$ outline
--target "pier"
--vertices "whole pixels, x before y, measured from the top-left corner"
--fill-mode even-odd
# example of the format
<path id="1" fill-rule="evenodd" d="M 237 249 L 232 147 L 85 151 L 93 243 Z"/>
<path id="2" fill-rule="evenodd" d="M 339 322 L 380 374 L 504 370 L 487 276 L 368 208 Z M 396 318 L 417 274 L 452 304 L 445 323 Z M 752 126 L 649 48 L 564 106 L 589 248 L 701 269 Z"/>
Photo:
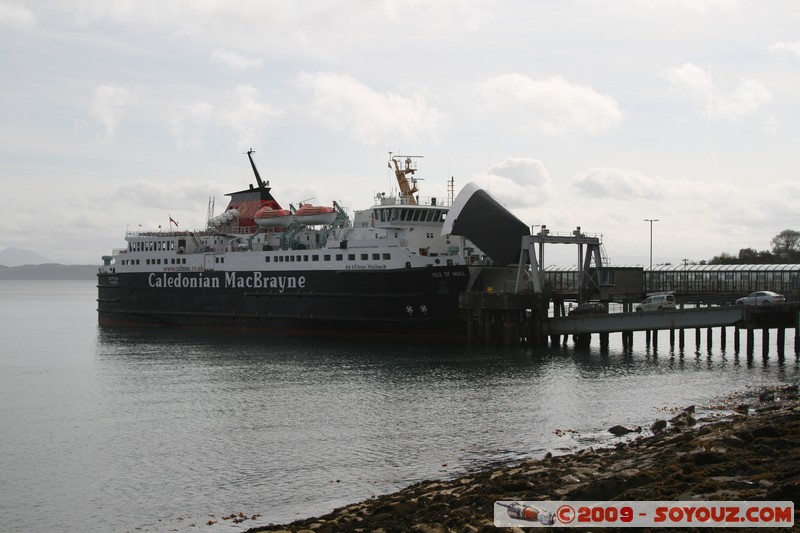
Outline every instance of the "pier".
<path id="1" fill-rule="evenodd" d="M 743 336 L 747 354 L 752 356 L 757 332 L 761 335 L 762 355 L 766 356 L 769 350 L 771 330 L 776 330 L 776 347 L 779 357 L 784 355 L 787 330 L 793 330 L 795 355 L 800 353 L 800 304 L 794 303 L 772 306 L 768 308 L 733 305 L 687 308 L 654 312 L 629 312 L 572 316 L 561 316 L 562 305 L 551 306 L 551 298 L 548 294 L 518 293 L 471 292 L 462 294 L 460 301 L 462 315 L 467 321 L 467 338 L 470 343 L 537 346 L 560 345 L 572 337 L 576 345 L 588 347 L 594 334 L 598 336 L 601 346 L 607 346 L 610 334 L 620 334 L 624 350 L 631 350 L 634 332 L 645 331 L 647 344 L 657 350 L 661 331 L 665 333 L 671 350 L 677 347 L 682 351 L 686 343 L 686 330 L 694 330 L 695 347 L 700 348 L 702 332 L 706 331 L 706 347 L 711 350 L 713 343 L 713 331 L 719 329 L 719 344 L 726 345 L 729 329 L 733 335 L 735 350 L 739 351 Z M 552 306 L 555 316 L 548 316 Z"/>
<path id="2" fill-rule="evenodd" d="M 486 192 L 471 184 L 458 194 L 442 233 L 468 237 L 496 266 L 471 266 L 469 286 L 459 297 L 460 315 L 466 322 L 468 340 L 472 343 L 539 346 L 560 345 L 571 336 L 577 346 L 589 346 L 593 335 L 599 335 L 601 347 L 608 344 L 610 334 L 621 334 L 623 349 L 631 350 L 635 332 L 646 331 L 646 344 L 657 349 L 660 331 L 668 331 L 670 347 L 685 347 L 686 330 L 695 330 L 695 344 L 700 347 L 702 330 L 707 330 L 706 343 L 710 349 L 713 345 L 712 329 L 719 328 L 721 345 L 725 346 L 729 329 L 733 329 L 735 349 L 739 349 L 743 332 L 748 355 L 753 352 L 756 332 L 760 331 L 764 356 L 768 353 L 771 330 L 777 330 L 777 348 L 780 357 L 785 350 L 787 328 L 794 331 L 794 352 L 800 350 L 800 265 L 706 265 L 651 268 L 610 266 L 600 236 L 587 234 L 578 227 L 569 233 L 556 234 L 542 224 L 536 234 Z M 545 245 L 569 245 L 577 247 L 577 264 L 569 268 L 544 269 Z M 786 295 L 788 303 L 754 307 L 734 304 L 736 300 L 751 292 L 769 290 Z M 634 307 L 652 294 L 671 294 L 678 305 L 677 309 L 637 312 Z M 600 302 L 607 310 L 621 308 L 622 312 L 567 316 L 565 302 Z"/>
<path id="3" fill-rule="evenodd" d="M 720 345 L 725 346 L 730 330 L 737 353 L 743 343 L 748 356 L 753 354 L 757 333 L 761 336 L 762 356 L 769 352 L 771 330 L 776 330 L 775 345 L 779 356 L 784 356 L 787 330 L 793 330 L 795 354 L 800 353 L 800 302 L 795 298 L 787 304 L 764 306 L 735 305 L 729 286 L 708 283 L 701 291 L 697 283 L 693 293 L 677 293 L 679 308 L 650 312 L 635 312 L 635 307 L 647 294 L 645 284 L 653 279 L 651 274 L 645 275 L 641 267 L 606 267 L 600 239 L 583 234 L 579 228 L 568 235 L 553 235 L 543 226 L 538 235 L 522 236 L 518 266 L 472 268 L 470 288 L 460 298 L 461 315 L 467 322 L 467 336 L 470 343 L 541 346 L 558 346 L 572 338 L 576 346 L 590 346 L 593 335 L 598 335 L 601 347 L 608 346 L 610 334 L 620 334 L 624 351 L 633 349 L 634 332 L 644 331 L 647 346 L 657 350 L 661 331 L 665 332 L 671 349 L 683 350 L 686 344 L 686 330 L 694 330 L 695 345 L 699 350 L 704 329 L 707 349 L 711 349 L 714 341 L 713 331 L 718 328 Z M 578 268 L 545 270 L 541 262 L 546 244 L 573 244 L 578 246 Z M 602 302 L 606 307 L 622 308 L 622 312 L 568 316 L 565 302 L 585 302 L 593 300 Z M 785 272 L 793 266 L 781 265 Z M 745 279 L 741 269 L 737 279 Z"/>

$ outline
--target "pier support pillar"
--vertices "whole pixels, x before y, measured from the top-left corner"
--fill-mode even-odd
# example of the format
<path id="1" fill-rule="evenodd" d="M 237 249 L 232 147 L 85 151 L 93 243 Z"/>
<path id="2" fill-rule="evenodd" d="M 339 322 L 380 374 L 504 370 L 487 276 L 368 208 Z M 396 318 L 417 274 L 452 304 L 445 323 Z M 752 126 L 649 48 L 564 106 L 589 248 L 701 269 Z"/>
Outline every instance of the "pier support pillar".
<path id="1" fill-rule="evenodd" d="M 722 326 L 720 330 L 720 338 L 721 350 L 724 352 L 726 348 L 726 327 Z"/>
<path id="2" fill-rule="evenodd" d="M 777 332 L 777 347 L 778 355 L 779 359 L 783 359 L 785 354 L 785 328 L 779 328 Z"/>
<path id="3" fill-rule="evenodd" d="M 653 352 L 657 351 L 658 347 L 658 330 L 653 330 L 652 332 L 652 336 Z"/>
<path id="4" fill-rule="evenodd" d="M 740 329 L 739 327 L 735 327 L 734 332 L 734 351 L 737 355 L 738 354 L 740 350 Z"/>
<path id="5" fill-rule="evenodd" d="M 649 348 L 651 344 L 651 332 L 650 330 L 646 330 L 646 340 L 645 338 L 646 343 L 646 347 Z"/>
<path id="6" fill-rule="evenodd" d="M 609 346 L 609 333 L 605 332 L 606 333 L 600 333 L 599 336 L 600 345 L 601 351 L 607 351 Z"/>
<path id="7" fill-rule="evenodd" d="M 746 334 L 746 344 L 747 344 L 746 348 L 748 357 L 753 355 L 754 345 L 754 330 L 748 327 Z"/>
<path id="8" fill-rule="evenodd" d="M 707 331 L 707 341 L 706 345 L 707 349 L 710 352 L 712 350 L 713 338 L 712 332 L 712 328 L 708 328 Z"/>
<path id="9" fill-rule="evenodd" d="M 701 343 L 701 329 L 699 328 L 695 328 L 695 338 L 696 350 L 699 351 Z"/>
<path id="10" fill-rule="evenodd" d="M 670 344 L 670 349 L 674 351 L 675 343 L 675 330 L 671 329 L 669 334 Z"/>
<path id="11" fill-rule="evenodd" d="M 800 353 L 800 325 L 799 325 L 795 327 L 794 342 L 794 350 L 796 355 Z"/>
<path id="12" fill-rule="evenodd" d="M 762 357 L 767 358 L 769 350 L 769 329 L 765 327 L 762 331 Z"/>
<path id="13" fill-rule="evenodd" d="M 679 333 L 679 350 L 682 352 L 684 350 L 685 342 L 685 330 L 680 328 Z"/>

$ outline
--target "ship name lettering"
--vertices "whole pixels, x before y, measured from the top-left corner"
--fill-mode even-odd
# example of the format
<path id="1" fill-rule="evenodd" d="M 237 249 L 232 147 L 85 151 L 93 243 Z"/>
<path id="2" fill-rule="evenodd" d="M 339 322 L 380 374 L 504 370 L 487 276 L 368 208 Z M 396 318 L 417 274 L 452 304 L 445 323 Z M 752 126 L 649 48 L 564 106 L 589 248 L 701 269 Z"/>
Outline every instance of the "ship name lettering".
<path id="1" fill-rule="evenodd" d="M 216 277 L 208 277 L 201 273 L 199 275 L 191 276 L 180 273 L 170 275 L 166 273 L 159 275 L 155 273 L 150 273 L 148 277 L 148 285 L 152 288 L 220 288 L 220 280 Z"/>
<path id="2" fill-rule="evenodd" d="M 236 272 L 226 272 L 223 278 L 202 273 L 193 274 L 179 273 L 150 273 L 148 277 L 148 285 L 152 288 L 206 288 L 217 289 L 221 287 L 230 288 L 272 289 L 282 293 L 286 290 L 299 289 L 304 289 L 306 285 L 306 276 L 269 276 L 257 271 L 243 275 Z"/>
<path id="3" fill-rule="evenodd" d="M 301 289 L 305 288 L 306 280 L 305 276 L 266 276 L 259 272 L 254 272 L 248 275 L 239 275 L 235 272 L 225 272 L 225 287 L 231 288 L 275 289 L 282 294 L 286 289 Z"/>

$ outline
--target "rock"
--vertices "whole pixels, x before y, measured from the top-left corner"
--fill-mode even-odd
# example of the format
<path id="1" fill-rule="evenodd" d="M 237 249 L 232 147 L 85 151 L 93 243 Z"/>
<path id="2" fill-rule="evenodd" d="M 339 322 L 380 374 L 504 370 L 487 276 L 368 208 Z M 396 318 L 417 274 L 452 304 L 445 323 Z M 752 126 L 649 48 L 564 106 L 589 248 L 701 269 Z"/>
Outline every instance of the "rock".
<path id="1" fill-rule="evenodd" d="M 608 431 L 612 434 L 616 436 L 621 436 L 631 432 L 634 431 L 630 429 L 620 425 L 616 425 L 611 427 Z"/>
<path id="2" fill-rule="evenodd" d="M 658 420 L 650 426 L 650 430 L 655 433 L 659 432 L 663 430 L 667 427 L 667 422 L 664 420 Z"/>
<path id="3" fill-rule="evenodd" d="M 755 500 L 794 501 L 800 492 L 800 400 L 782 400 L 771 404 L 772 409 L 755 411 L 744 417 L 727 411 L 725 416 L 697 427 L 689 422 L 695 419 L 687 408 L 674 418 L 674 425 L 637 441 L 635 446 L 620 442 L 588 452 L 569 454 L 522 462 L 511 467 L 470 474 L 459 479 L 422 482 L 394 494 L 377 497 L 341 508 L 326 516 L 301 520 L 295 523 L 254 528 L 248 531 L 319 532 L 322 526 L 330 526 L 335 531 L 371 531 L 393 533 L 401 531 L 491 533 L 498 531 L 492 520 L 492 502 L 512 498 L 533 501 L 560 500 L 609 500 L 649 501 L 716 500 L 740 501 Z M 800 524 L 800 508 L 796 508 L 794 521 Z"/>

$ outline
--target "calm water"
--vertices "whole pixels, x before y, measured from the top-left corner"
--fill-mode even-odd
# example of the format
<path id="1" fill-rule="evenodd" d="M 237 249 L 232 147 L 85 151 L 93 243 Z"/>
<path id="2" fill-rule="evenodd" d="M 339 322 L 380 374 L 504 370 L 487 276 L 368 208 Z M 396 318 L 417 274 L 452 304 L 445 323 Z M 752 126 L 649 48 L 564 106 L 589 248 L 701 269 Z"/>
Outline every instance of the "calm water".
<path id="1" fill-rule="evenodd" d="M 663 408 L 710 404 L 728 394 L 760 386 L 799 383 L 800 373 L 790 334 L 785 359 L 762 359 L 758 343 L 752 360 L 734 353 L 732 334 L 723 350 L 716 335 L 714 350 L 695 352 L 693 331 L 687 332 L 686 353 L 669 353 L 668 336 L 662 332 L 657 355 L 645 347 L 644 334 L 635 337 L 633 354 L 623 354 L 616 335 L 607 354 L 600 354 L 596 341 L 589 351 L 574 351 L 571 346 L 549 350 L 467 348 L 464 344 L 402 343 L 218 331 L 151 329 L 107 329 L 96 326 L 95 282 L 0 282 L 0 512 L 5 528 L 74 531 L 227 531 L 325 513 L 337 506 L 393 491 L 423 479 L 451 477 L 487 465 L 573 449 L 607 437 L 605 429 L 614 424 L 646 424 L 668 415 Z M 263 516 L 235 527 L 219 518 L 232 512 Z M 210 514 L 222 523 L 207 527 Z M 554 430 L 578 430 L 559 436 Z"/>

